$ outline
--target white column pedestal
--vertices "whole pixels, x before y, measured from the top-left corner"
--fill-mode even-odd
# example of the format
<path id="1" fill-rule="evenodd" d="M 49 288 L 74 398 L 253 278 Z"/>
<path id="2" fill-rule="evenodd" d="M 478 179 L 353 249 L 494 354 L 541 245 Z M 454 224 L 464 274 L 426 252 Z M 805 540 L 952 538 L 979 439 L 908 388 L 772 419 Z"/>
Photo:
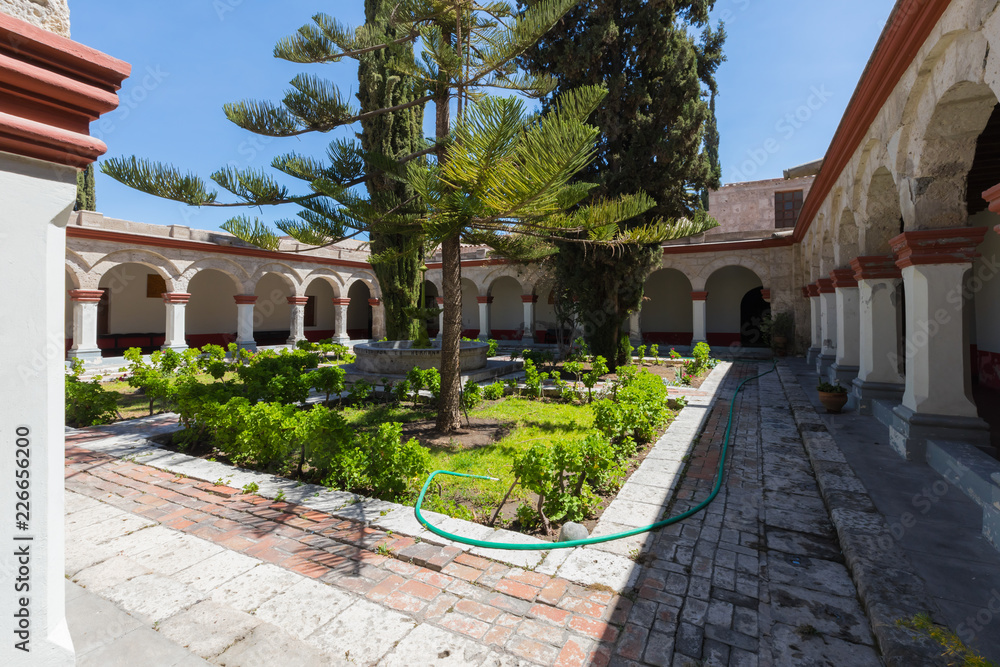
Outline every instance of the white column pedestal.
<path id="1" fill-rule="evenodd" d="M 893 260 L 887 257 L 859 257 L 852 264 L 859 284 L 860 332 L 859 376 L 853 381 L 853 393 L 861 415 L 873 415 L 875 401 L 883 401 L 896 405 L 900 403 L 904 387 L 904 379 L 899 371 L 898 346 L 900 335 L 898 319 L 897 287 L 901 280 L 901 275 Z"/>
<path id="2" fill-rule="evenodd" d="M 693 333 L 691 345 L 693 346 L 700 342 L 707 342 L 707 292 L 692 292 L 693 326 Z"/>
<path id="3" fill-rule="evenodd" d="M 0 441 L 4 450 L 0 460 L 0 486 L 5 514 L 0 524 L 0 583 L 4 592 L 0 599 L 4 637 L 0 647 L 0 665 L 73 665 L 75 653 L 65 617 L 64 499 L 65 321 L 65 230 L 76 196 L 76 169 L 0 152 L 0 206 L 5 218 L 0 281 L 5 291 L 6 325 L 3 330 L 4 355 L 0 359 Z M 15 484 L 22 479 L 28 480 L 22 489 Z M 25 491 L 20 501 L 14 495 Z"/>
<path id="4" fill-rule="evenodd" d="M 490 307 L 493 297 L 477 297 L 479 308 L 479 318 L 480 324 L 479 339 L 486 342 L 491 336 Z"/>
<path id="5" fill-rule="evenodd" d="M 188 348 L 185 335 L 186 329 L 185 319 L 186 307 L 191 295 L 187 293 L 176 292 L 172 293 L 163 293 L 162 297 L 165 305 L 166 326 L 165 331 L 165 340 L 160 349 L 172 349 L 178 352 L 182 352 Z"/>
<path id="6" fill-rule="evenodd" d="M 844 269 L 831 272 L 834 283 L 837 315 L 836 320 L 836 360 L 830 367 L 828 375 L 829 380 L 849 389 L 859 370 L 860 344 L 859 293 L 853 270 Z"/>
<path id="7" fill-rule="evenodd" d="M 308 302 L 308 297 L 300 297 L 294 296 L 285 298 L 290 306 L 290 334 L 287 340 L 287 345 L 294 346 L 299 340 L 305 340 L 304 326 L 305 324 L 305 307 Z"/>
<path id="8" fill-rule="evenodd" d="M 335 306 L 335 334 L 332 342 L 343 345 L 349 345 L 350 341 L 350 337 L 347 331 L 348 308 L 352 299 L 348 298 L 335 298 L 332 300 Z"/>
<path id="9" fill-rule="evenodd" d="M 436 339 L 440 341 L 442 339 L 444 327 L 444 312 L 443 308 L 444 304 L 444 297 L 437 297 L 436 300 L 437 306 L 441 311 L 438 316 L 439 322 L 438 321 L 439 326 L 438 333 Z"/>
<path id="10" fill-rule="evenodd" d="M 103 290 L 81 290 L 69 291 L 72 303 L 72 333 L 73 339 L 72 346 L 68 354 L 69 358 L 79 358 L 86 364 L 95 364 L 100 362 L 102 358 L 97 342 L 97 318 L 98 306 Z"/>
<path id="11" fill-rule="evenodd" d="M 523 311 L 523 318 L 522 345 L 530 346 L 535 344 L 534 330 L 535 328 L 535 305 L 538 297 L 534 295 L 522 295 Z"/>
<path id="12" fill-rule="evenodd" d="M 892 241 L 905 286 L 906 310 L 906 377 L 902 404 L 894 410 L 895 421 L 890 431 L 890 442 L 896 452 L 910 460 L 925 461 L 927 441 L 935 439 L 963 441 L 990 450 L 989 426 L 980 418 L 971 393 L 971 374 L 968 337 L 964 324 L 963 299 L 954 297 L 963 293 L 963 278 L 977 254 L 975 250 L 985 235 L 985 228 L 960 228 L 905 233 Z"/>
<path id="13" fill-rule="evenodd" d="M 244 349 L 254 352 L 258 349 L 253 335 L 254 329 L 254 305 L 258 299 L 255 295 L 236 295 L 234 298 L 237 305 L 237 345 L 240 349 Z"/>
<path id="14" fill-rule="evenodd" d="M 836 361 L 836 344 L 837 318 L 836 295 L 830 279 L 822 279 L 818 282 L 820 289 L 820 353 L 816 360 L 816 372 L 823 381 L 827 380 L 829 367 Z"/>

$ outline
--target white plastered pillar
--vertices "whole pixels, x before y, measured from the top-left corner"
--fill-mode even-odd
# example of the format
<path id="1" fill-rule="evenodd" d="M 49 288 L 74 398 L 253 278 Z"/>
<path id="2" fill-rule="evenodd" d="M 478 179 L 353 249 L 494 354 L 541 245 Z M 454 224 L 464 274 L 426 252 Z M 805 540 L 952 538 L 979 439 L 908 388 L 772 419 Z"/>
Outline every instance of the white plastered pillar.
<path id="1" fill-rule="evenodd" d="M 437 339 L 440 340 L 442 339 L 444 327 L 444 297 L 436 297 L 436 303 L 441 312 L 439 312 L 438 317 L 439 321 L 438 323 L 439 327 L 438 332 Z"/>
<path id="2" fill-rule="evenodd" d="M 237 344 L 240 349 L 245 349 L 251 351 L 256 351 L 256 343 L 254 337 L 254 306 L 258 297 L 254 295 L 235 295 L 234 299 L 237 305 Z"/>
<path id="3" fill-rule="evenodd" d="M 485 341 L 491 337 L 491 328 L 490 307 L 494 297 L 486 296 L 478 296 L 477 298 L 479 309 L 479 316 L 480 326 L 479 339 Z"/>
<path id="4" fill-rule="evenodd" d="M 0 524 L 0 581 L 4 590 L 0 603 L 5 637 L 0 648 L 0 665 L 74 665 L 74 651 L 65 616 L 64 464 L 65 356 L 65 278 L 66 228 L 76 196 L 76 168 L 0 152 L 0 209 L 3 213 L 3 260 L 0 264 L 0 284 L 4 285 L 6 322 L 2 334 L 4 354 L 0 359 L 0 430 L 3 454 L 0 458 L 4 516 Z M 30 654 L 15 646 L 25 640 Z M 27 583 L 31 588 L 19 590 L 15 586 Z M 25 491 L 21 500 L 14 495 Z"/>
<path id="5" fill-rule="evenodd" d="M 820 295 L 820 353 L 816 360 L 816 370 L 818 375 L 825 380 L 830 366 L 836 361 L 836 351 L 837 316 L 836 293 L 831 279 L 819 279 L 817 283 Z"/>
<path id="6" fill-rule="evenodd" d="M 538 299 L 536 295 L 531 294 L 521 295 L 523 306 L 523 328 L 521 341 L 523 345 L 533 345 L 535 341 L 534 333 L 535 323 L 535 305 Z"/>
<path id="7" fill-rule="evenodd" d="M 350 341 L 350 337 L 347 331 L 348 309 L 351 302 L 351 297 L 344 297 L 342 298 L 334 298 L 332 301 L 335 307 L 335 334 L 333 338 L 333 342 L 343 345 L 348 345 Z"/>
<path id="8" fill-rule="evenodd" d="M 161 349 L 172 349 L 179 352 L 189 349 L 186 343 L 186 306 L 192 294 L 183 292 L 164 292 L 162 296 L 165 307 L 165 339 Z"/>
<path id="9" fill-rule="evenodd" d="M 377 298 L 370 298 L 368 302 L 372 310 L 372 337 L 376 340 L 380 340 L 386 337 L 386 327 L 385 308 L 381 299 Z"/>
<path id="10" fill-rule="evenodd" d="M 810 284 L 804 289 L 809 300 L 810 308 L 810 347 L 807 354 L 807 363 L 814 364 L 821 352 L 822 341 L 821 320 L 821 302 L 819 288 L 817 284 Z"/>
<path id="11" fill-rule="evenodd" d="M 309 298 L 305 296 L 294 296 L 285 298 L 290 307 L 290 334 L 287 341 L 288 345 L 294 346 L 299 340 L 305 340 L 305 334 L 304 330 L 305 322 L 305 308 Z"/>
<path id="12" fill-rule="evenodd" d="M 72 330 L 73 342 L 68 357 L 81 359 L 85 363 L 97 363 L 101 361 L 101 352 L 97 343 L 97 333 L 98 305 L 104 290 L 98 289 L 94 290 L 81 289 L 69 291 L 72 304 Z"/>
<path id="13" fill-rule="evenodd" d="M 634 346 L 640 346 L 644 344 L 644 341 L 641 329 L 641 309 L 637 309 L 629 314 L 629 333 L 630 343 Z"/>
<path id="14" fill-rule="evenodd" d="M 904 377 L 899 373 L 898 345 L 900 334 L 898 316 L 897 288 L 901 280 L 901 274 L 892 257 L 859 257 L 851 263 L 859 286 L 860 338 L 859 373 L 853 384 L 853 392 L 861 415 L 871 415 L 874 411 L 874 401 L 880 400 L 893 405 L 899 404 L 902 396 Z"/>
<path id="15" fill-rule="evenodd" d="M 707 342 L 707 304 L 708 292 L 702 291 L 696 291 L 692 293 L 693 325 L 692 347 L 700 342 Z"/>
<path id="16" fill-rule="evenodd" d="M 831 382 L 835 382 L 846 388 L 850 388 L 858 373 L 860 354 L 860 334 L 859 289 L 852 269 L 838 269 L 830 273 L 834 285 L 836 302 L 836 359 L 829 369 L 828 376 Z"/>
<path id="17" fill-rule="evenodd" d="M 989 449 L 989 427 L 978 415 L 977 407 L 972 397 L 969 337 L 965 324 L 964 276 L 978 255 L 976 248 L 985 236 L 986 228 L 959 228 L 906 232 L 891 241 L 901 271 L 905 289 L 906 373 L 902 404 L 893 411 L 897 418 L 891 429 L 891 444 L 896 451 L 910 460 L 926 460 L 926 441 L 933 439 L 963 441 Z"/>

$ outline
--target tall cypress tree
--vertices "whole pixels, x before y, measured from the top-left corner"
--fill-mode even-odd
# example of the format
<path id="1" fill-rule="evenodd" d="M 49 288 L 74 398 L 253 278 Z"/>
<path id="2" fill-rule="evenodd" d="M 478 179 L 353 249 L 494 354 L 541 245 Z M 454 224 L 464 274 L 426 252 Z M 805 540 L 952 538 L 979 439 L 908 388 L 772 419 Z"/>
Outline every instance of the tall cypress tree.
<path id="1" fill-rule="evenodd" d="M 414 339 L 417 333 L 417 321 L 406 314 L 405 309 L 416 306 L 420 290 L 423 244 L 412 240 L 410 235 L 391 230 L 371 230 L 370 237 L 372 264 L 381 287 L 386 320 L 386 335 L 391 340 Z M 361 145 L 366 155 L 380 155 L 395 159 L 414 153 L 421 147 L 424 106 L 420 104 L 400 111 L 367 117 L 361 120 Z M 392 55 L 388 50 L 380 49 L 359 56 L 359 100 L 362 113 L 405 105 L 419 95 L 413 77 L 393 71 L 390 67 Z M 404 182 L 392 178 L 368 160 L 367 170 L 371 175 L 366 184 L 370 199 L 375 207 L 384 212 L 392 210 L 413 197 L 413 190 Z M 366 25 L 377 26 L 389 41 L 399 39 L 398 29 L 383 18 L 390 7 L 390 0 L 365 0 Z M 407 55 L 398 55 L 412 65 L 412 52 Z"/>
<path id="2" fill-rule="evenodd" d="M 85 169 L 77 172 L 77 191 L 76 202 L 74 210 L 96 211 L 96 203 L 94 167 L 92 163 Z"/>
<path id="3" fill-rule="evenodd" d="M 716 139 L 712 135 L 714 116 L 708 98 L 716 93 L 714 74 L 723 57 L 724 29 L 712 30 L 707 17 L 714 2 L 658 0 L 585 0 L 572 9 L 521 61 L 529 72 L 554 76 L 559 83 L 552 95 L 584 85 L 604 85 L 610 94 L 589 120 L 601 130 L 596 158 L 577 177 L 599 185 L 590 194 L 596 198 L 646 191 L 657 205 L 634 223 L 643 224 L 650 216 L 687 217 L 705 223 L 703 193 L 720 185 Z M 623 325 L 641 303 L 644 280 L 661 259 L 659 246 L 628 246 L 614 249 L 562 244 L 553 264 L 561 294 L 567 297 L 571 285 L 574 309 L 583 323 L 591 349 L 617 364 L 625 361 Z M 540 0 L 518 0 L 521 7 L 533 7 Z M 700 28 L 700 38 L 692 34 Z"/>

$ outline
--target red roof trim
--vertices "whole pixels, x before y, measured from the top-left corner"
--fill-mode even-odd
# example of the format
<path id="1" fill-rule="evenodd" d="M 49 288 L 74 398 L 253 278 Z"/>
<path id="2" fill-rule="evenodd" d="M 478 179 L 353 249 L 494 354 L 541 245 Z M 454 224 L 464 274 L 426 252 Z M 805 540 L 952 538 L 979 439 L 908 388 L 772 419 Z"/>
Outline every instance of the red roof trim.
<path id="1" fill-rule="evenodd" d="M 802 240 L 823 203 L 866 135 L 869 129 L 903 75 L 911 65 L 933 29 L 949 5 L 951 0 L 898 0 L 880 39 L 856 89 L 825 156 L 824 163 L 805 201 L 793 235 L 796 241 Z"/>

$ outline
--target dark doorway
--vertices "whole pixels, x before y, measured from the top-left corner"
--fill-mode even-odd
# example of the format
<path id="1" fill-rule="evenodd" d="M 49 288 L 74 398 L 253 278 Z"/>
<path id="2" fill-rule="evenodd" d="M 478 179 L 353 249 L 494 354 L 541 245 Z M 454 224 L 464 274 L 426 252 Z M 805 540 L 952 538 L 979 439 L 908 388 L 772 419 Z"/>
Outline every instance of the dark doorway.
<path id="1" fill-rule="evenodd" d="M 751 290 L 745 294 L 741 302 L 741 344 L 746 347 L 768 347 L 761 330 L 761 325 L 766 315 L 770 313 L 770 304 L 764 300 L 762 292 L 763 288 L 759 287 Z"/>

